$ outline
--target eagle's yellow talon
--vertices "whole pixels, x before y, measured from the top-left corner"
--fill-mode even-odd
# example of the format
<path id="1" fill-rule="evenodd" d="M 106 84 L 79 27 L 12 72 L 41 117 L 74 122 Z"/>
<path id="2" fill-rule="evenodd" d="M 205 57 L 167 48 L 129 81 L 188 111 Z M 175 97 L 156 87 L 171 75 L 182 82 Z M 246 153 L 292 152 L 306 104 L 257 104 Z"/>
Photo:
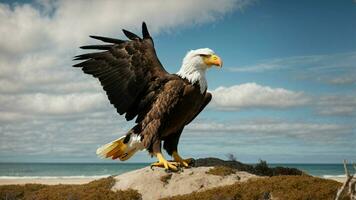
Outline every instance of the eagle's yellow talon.
<path id="1" fill-rule="evenodd" d="M 151 164 L 151 168 L 154 167 L 162 167 L 168 170 L 174 171 L 178 171 L 178 167 L 177 169 L 178 163 L 176 162 L 170 162 L 165 159 L 161 153 L 157 153 L 156 156 L 158 158 L 158 162 L 153 163 Z"/>
<path id="2" fill-rule="evenodd" d="M 172 156 L 174 160 L 175 161 L 181 164 L 182 166 L 187 168 L 191 166 L 188 165 L 191 164 L 193 160 L 192 158 L 185 159 L 181 158 L 177 152 L 175 150 L 172 155 Z"/>

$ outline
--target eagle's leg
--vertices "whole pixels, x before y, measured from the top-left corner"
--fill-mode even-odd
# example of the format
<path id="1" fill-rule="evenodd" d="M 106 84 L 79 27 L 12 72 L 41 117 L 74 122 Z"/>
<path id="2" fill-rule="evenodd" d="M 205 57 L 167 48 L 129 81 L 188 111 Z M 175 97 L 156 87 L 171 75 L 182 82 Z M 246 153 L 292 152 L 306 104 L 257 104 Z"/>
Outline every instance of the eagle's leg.
<path id="1" fill-rule="evenodd" d="M 175 161 L 179 163 L 183 166 L 185 167 L 189 167 L 193 162 L 194 160 L 192 158 L 184 159 L 179 155 L 177 151 L 173 151 L 172 156 L 174 160 Z"/>
<path id="2" fill-rule="evenodd" d="M 162 167 L 166 169 L 166 170 L 177 171 L 178 171 L 178 167 L 177 169 L 178 163 L 174 162 L 170 162 L 165 159 L 161 152 L 161 141 L 156 141 L 152 146 L 152 150 L 153 154 L 157 157 L 158 160 L 159 161 L 151 164 L 151 168 L 154 167 Z"/>

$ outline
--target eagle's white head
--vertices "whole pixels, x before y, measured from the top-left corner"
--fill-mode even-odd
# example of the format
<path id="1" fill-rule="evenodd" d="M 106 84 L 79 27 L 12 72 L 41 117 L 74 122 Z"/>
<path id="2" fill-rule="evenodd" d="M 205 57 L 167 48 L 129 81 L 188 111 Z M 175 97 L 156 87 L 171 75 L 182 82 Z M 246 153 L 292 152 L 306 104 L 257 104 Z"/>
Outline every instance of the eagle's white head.
<path id="1" fill-rule="evenodd" d="M 183 61 L 182 65 L 180 69 L 176 74 L 181 77 L 185 78 L 193 84 L 197 82 L 198 81 L 200 86 L 200 90 L 203 94 L 207 88 L 207 82 L 205 76 L 205 71 L 213 66 L 215 66 L 221 68 L 222 66 L 222 61 L 219 56 L 216 55 L 213 50 L 212 50 L 208 48 L 200 48 L 202 49 L 191 50 L 187 53 L 183 60 Z"/>

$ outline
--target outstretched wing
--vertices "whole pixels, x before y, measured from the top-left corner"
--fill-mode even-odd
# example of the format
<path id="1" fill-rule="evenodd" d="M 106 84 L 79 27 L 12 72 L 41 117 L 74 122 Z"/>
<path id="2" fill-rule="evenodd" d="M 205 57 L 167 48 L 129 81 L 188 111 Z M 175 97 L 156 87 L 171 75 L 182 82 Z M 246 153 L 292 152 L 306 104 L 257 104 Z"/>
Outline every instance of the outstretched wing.
<path id="1" fill-rule="evenodd" d="M 144 108 L 147 103 L 151 101 L 152 97 L 160 83 L 170 76 L 165 70 L 158 59 L 155 52 L 153 40 L 149 34 L 146 24 L 143 21 L 142 28 L 143 39 L 127 30 L 123 30 L 124 34 L 131 40 L 127 41 L 99 36 L 89 36 L 110 44 L 83 46 L 79 48 L 86 49 L 105 50 L 103 51 L 79 55 L 74 58 L 74 60 L 84 60 L 83 62 L 73 65 L 73 67 L 80 67 L 86 73 L 98 78 L 110 101 L 114 106 L 119 114 L 126 114 L 126 119 L 131 120 L 138 114 L 139 110 Z"/>

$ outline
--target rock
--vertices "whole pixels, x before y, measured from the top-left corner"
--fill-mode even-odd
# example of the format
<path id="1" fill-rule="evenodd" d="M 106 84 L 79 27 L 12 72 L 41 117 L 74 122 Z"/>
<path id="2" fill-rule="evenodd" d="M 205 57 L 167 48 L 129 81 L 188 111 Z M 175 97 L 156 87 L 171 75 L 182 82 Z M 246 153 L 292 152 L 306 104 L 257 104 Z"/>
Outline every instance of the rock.
<path id="1" fill-rule="evenodd" d="M 163 168 L 155 168 L 152 170 L 149 166 L 141 169 L 122 174 L 115 177 L 116 183 L 111 190 L 126 190 L 130 188 L 138 191 L 142 196 L 143 200 L 157 199 L 176 195 L 187 194 L 197 191 L 201 191 L 215 187 L 234 184 L 233 183 L 246 181 L 251 178 L 259 178 L 255 175 L 241 171 L 225 176 L 219 176 L 205 173 L 214 167 L 197 167 L 185 169 L 181 172 L 173 173 L 167 173 Z"/>
<path id="2" fill-rule="evenodd" d="M 261 161 L 256 165 L 245 164 L 235 160 L 226 161 L 216 158 L 204 158 L 195 160 L 195 167 L 187 169 L 183 171 L 175 173 L 167 173 L 163 168 L 154 168 L 153 170 L 149 167 L 126 173 L 115 177 L 116 183 L 112 189 L 115 190 L 122 190 L 133 189 L 138 191 L 142 195 L 143 200 L 158 199 L 171 196 L 187 194 L 205 190 L 220 186 L 231 185 L 237 182 L 243 182 L 251 178 L 260 178 L 263 176 L 290 175 L 304 175 L 304 173 L 297 169 L 280 167 L 274 168 L 270 168 L 265 161 Z"/>

